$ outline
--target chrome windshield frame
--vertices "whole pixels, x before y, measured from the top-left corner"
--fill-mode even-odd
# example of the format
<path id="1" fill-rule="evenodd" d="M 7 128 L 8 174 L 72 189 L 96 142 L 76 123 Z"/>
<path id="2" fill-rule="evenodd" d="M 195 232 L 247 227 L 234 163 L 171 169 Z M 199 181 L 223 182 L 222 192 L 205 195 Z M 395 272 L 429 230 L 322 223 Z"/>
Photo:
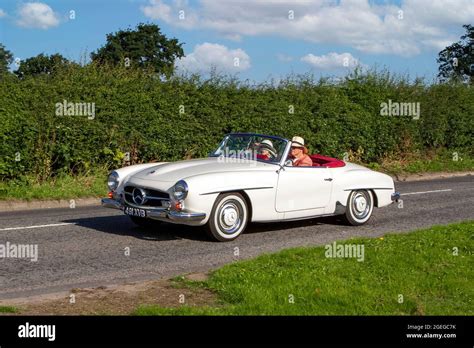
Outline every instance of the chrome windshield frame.
<path id="1" fill-rule="evenodd" d="M 283 153 L 283 155 L 279 164 L 281 168 L 285 166 L 286 159 L 287 160 L 291 150 L 291 141 L 285 139 L 287 142 L 285 149 Z"/>

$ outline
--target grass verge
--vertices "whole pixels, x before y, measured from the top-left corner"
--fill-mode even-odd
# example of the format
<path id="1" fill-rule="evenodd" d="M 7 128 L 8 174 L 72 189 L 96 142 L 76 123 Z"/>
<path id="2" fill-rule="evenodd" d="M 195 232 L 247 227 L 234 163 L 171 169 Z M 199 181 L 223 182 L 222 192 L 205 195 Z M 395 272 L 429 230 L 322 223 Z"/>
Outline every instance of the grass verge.
<path id="1" fill-rule="evenodd" d="M 459 154 L 455 152 L 451 153 L 446 151 L 441 151 L 437 153 L 415 154 L 411 154 L 401 159 L 399 158 L 395 159 L 387 158 L 380 163 L 371 163 L 367 166 L 372 169 L 394 175 L 427 173 L 446 172 L 455 172 L 470 171 L 474 170 L 474 159 L 465 154 Z"/>
<path id="2" fill-rule="evenodd" d="M 152 305 L 140 305 L 133 314 L 138 315 L 474 315 L 474 297 L 472 255 L 474 244 L 474 220 L 445 226 L 438 226 L 405 234 L 389 234 L 383 237 L 354 239 L 337 242 L 342 245 L 364 245 L 364 259 L 360 262 L 355 258 L 327 258 L 325 246 L 288 249 L 275 254 L 264 255 L 252 260 L 243 261 L 228 265 L 212 273 L 208 280 L 202 282 L 174 279 L 183 286 L 206 288 L 217 294 L 219 306 L 186 306 L 169 308 Z"/>
<path id="3" fill-rule="evenodd" d="M 26 178 L 16 181 L 0 181 L 0 200 L 29 200 L 38 199 L 42 200 L 65 199 L 79 198 L 84 197 L 105 196 L 107 193 L 106 183 L 107 175 L 105 172 L 85 175 L 71 176 L 62 176 L 39 183 L 31 178 Z"/>
<path id="4" fill-rule="evenodd" d="M 18 311 L 19 310 L 15 307 L 11 306 L 0 306 L 0 313 L 6 314 L 7 313 L 17 313 Z"/>

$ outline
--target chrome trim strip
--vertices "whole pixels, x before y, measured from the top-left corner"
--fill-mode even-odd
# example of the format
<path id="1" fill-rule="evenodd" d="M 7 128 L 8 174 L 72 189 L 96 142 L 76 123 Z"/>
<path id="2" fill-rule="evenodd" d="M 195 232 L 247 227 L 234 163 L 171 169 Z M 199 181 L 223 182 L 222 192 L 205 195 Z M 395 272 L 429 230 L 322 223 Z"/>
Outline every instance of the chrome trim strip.
<path id="1" fill-rule="evenodd" d="M 147 199 L 164 200 L 169 200 L 170 198 L 161 197 L 153 196 L 146 195 Z M 132 196 L 132 193 L 126 192 L 123 193 L 128 196 Z"/>
<path id="2" fill-rule="evenodd" d="M 232 192 L 244 190 L 252 190 L 267 189 L 271 189 L 275 187 L 258 187 L 254 188 L 248 188 L 232 189 L 221 191 L 223 190 L 217 191 L 202 193 L 198 194 L 200 195 L 206 195 L 218 193 L 228 192 Z"/>

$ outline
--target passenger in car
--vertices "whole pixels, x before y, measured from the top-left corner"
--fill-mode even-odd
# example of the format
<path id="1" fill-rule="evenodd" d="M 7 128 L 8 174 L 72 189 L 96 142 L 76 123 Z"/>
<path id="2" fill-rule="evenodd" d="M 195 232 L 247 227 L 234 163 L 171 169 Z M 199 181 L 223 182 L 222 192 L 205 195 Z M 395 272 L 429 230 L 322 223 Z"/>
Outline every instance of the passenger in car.
<path id="1" fill-rule="evenodd" d="M 259 151 L 258 157 L 259 159 L 268 160 L 272 160 L 276 158 L 277 156 L 277 152 L 274 147 L 272 142 L 268 139 L 264 139 L 261 143 L 258 144 L 258 153 Z"/>
<path id="2" fill-rule="evenodd" d="M 304 145 L 304 138 L 297 136 L 292 137 L 291 152 L 290 154 L 292 158 L 293 162 L 293 166 L 312 166 L 313 164 L 311 158 L 307 155 L 308 151 Z"/>

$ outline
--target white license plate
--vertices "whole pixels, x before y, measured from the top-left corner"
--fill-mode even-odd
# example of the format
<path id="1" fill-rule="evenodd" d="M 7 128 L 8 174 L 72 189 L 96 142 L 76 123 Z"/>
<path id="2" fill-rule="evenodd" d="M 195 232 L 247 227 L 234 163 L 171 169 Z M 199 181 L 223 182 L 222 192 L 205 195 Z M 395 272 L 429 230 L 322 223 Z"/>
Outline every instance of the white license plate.
<path id="1" fill-rule="evenodd" d="M 147 210 L 138 208 L 130 207 L 127 206 L 124 208 L 124 212 L 126 215 L 140 217 L 145 218 L 146 216 L 146 211 Z"/>

